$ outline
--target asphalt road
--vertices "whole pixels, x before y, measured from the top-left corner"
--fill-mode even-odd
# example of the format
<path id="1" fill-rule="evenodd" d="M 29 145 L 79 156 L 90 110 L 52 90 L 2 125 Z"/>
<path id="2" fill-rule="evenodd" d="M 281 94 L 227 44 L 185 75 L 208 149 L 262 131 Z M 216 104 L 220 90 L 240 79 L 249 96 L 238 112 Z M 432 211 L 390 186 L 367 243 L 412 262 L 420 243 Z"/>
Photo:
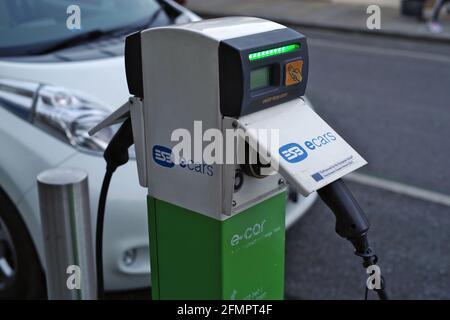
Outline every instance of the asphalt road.
<path id="1" fill-rule="evenodd" d="M 345 34 L 301 29 L 309 37 L 310 71 L 307 94 L 319 114 L 324 118 L 368 160 L 369 165 L 360 170 L 363 183 L 349 182 L 350 187 L 367 213 L 372 225 L 370 237 L 379 256 L 381 269 L 386 278 L 391 296 L 397 299 L 450 299 L 450 62 L 450 45 L 352 34 Z M 306 299 L 359 299 L 363 298 L 366 275 L 359 258 L 353 255 L 352 247 L 334 233 L 334 217 L 322 203 L 318 202 L 302 220 L 287 233 L 286 290 L 290 297 Z M 373 177 L 378 177 L 376 186 L 372 183 Z"/>

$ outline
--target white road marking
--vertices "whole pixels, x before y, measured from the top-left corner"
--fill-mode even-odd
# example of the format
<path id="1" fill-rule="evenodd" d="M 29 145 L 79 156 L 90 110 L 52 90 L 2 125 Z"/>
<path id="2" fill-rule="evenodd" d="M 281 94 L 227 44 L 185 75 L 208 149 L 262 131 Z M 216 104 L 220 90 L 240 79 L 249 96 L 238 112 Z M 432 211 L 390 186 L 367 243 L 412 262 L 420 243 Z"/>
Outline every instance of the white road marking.
<path id="1" fill-rule="evenodd" d="M 341 43 L 330 40 L 329 42 L 328 40 L 309 38 L 308 43 L 322 47 L 338 49 L 347 50 L 357 51 L 369 54 L 375 54 L 391 56 L 398 56 L 415 59 L 432 61 L 433 62 L 450 63 L 450 56 L 441 54 L 429 53 L 422 53 L 399 49 L 382 48 L 378 47 L 368 46 L 364 46 L 355 44 Z"/>
<path id="2" fill-rule="evenodd" d="M 389 180 L 369 175 L 358 173 L 352 173 L 344 177 L 344 179 L 354 182 L 388 191 L 426 201 L 450 207 L 450 196 L 440 193 L 420 188 Z"/>

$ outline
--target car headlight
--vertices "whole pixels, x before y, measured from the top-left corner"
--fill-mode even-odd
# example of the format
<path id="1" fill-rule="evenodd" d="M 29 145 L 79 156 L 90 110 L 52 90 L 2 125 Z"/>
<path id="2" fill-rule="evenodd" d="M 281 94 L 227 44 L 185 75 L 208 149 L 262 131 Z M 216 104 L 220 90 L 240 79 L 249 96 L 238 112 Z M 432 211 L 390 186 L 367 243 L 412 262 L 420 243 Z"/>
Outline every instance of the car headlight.
<path id="1" fill-rule="evenodd" d="M 88 131 L 107 116 L 111 112 L 97 103 L 88 100 L 77 94 L 62 88 L 46 86 L 39 90 L 39 94 L 36 101 L 36 105 L 32 122 L 39 127 L 56 137 L 83 151 L 98 152 L 103 152 L 117 129 L 117 127 L 106 128 L 93 136 L 88 135 Z"/>
<path id="2" fill-rule="evenodd" d="M 111 112 L 106 108 L 77 92 L 63 88 L 49 85 L 40 85 L 36 83 L 30 82 L 6 79 L 0 79 L 0 106 L 5 108 L 25 120 L 30 122 L 55 137 L 67 143 L 80 150 L 100 154 L 104 151 L 109 142 L 118 128 L 118 126 L 106 128 L 93 136 L 89 136 L 88 131 L 107 116 Z"/>

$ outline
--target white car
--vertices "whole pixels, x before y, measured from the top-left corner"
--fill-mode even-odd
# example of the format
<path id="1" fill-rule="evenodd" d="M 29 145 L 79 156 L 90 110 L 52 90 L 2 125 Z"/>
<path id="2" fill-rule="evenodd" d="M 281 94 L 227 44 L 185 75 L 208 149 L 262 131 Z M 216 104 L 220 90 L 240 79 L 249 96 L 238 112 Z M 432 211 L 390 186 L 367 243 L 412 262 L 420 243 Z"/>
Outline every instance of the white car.
<path id="1" fill-rule="evenodd" d="M 68 7 L 72 1 L 68 0 L 0 1 L 0 298 L 37 298 L 45 296 L 45 269 L 36 178 L 43 170 L 56 167 L 74 167 L 83 169 L 88 173 L 93 227 L 95 226 L 97 201 L 106 165 L 101 154 L 115 130 L 105 130 L 92 138 L 86 132 L 129 98 L 124 68 L 124 35 L 140 29 L 199 20 L 198 16 L 173 1 L 139 0 L 79 0 L 82 30 L 69 30 L 66 24 Z M 146 190 L 139 186 L 135 161 L 131 161 L 119 169 L 113 179 L 107 201 L 104 237 L 104 266 L 105 286 L 106 290 L 124 290 L 150 287 L 150 271 L 146 201 Z M 316 200 L 316 195 L 305 198 L 290 191 L 287 207 L 286 223 L 289 228 Z"/>

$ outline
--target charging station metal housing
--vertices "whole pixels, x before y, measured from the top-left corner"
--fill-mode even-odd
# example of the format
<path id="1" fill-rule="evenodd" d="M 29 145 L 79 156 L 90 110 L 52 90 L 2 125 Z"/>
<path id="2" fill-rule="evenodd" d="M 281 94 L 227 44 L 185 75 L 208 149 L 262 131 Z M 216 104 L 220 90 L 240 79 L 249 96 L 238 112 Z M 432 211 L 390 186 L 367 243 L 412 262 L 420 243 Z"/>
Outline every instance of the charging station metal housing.
<path id="1" fill-rule="evenodd" d="M 216 164 L 207 165 L 207 173 L 203 171 L 204 165 L 200 163 L 172 166 L 169 159 L 166 163 L 155 160 L 161 152 L 169 152 L 176 142 L 170 140 L 172 132 L 178 128 L 185 128 L 195 135 L 193 123 L 201 119 L 203 130 L 214 128 L 222 130 L 233 128 L 230 119 L 256 110 L 256 105 L 248 94 L 249 71 L 245 69 L 250 51 L 260 51 L 269 47 L 282 47 L 286 42 L 295 43 L 305 42 L 303 36 L 276 23 L 252 18 L 232 18 L 207 21 L 183 26 L 148 30 L 141 33 L 143 85 L 145 130 L 146 145 L 153 148 L 146 151 L 150 235 L 153 296 L 159 299 L 177 299 L 182 298 L 203 299 L 282 299 L 284 295 L 284 254 L 285 184 L 279 185 L 280 175 L 270 176 L 262 180 L 246 176 L 244 184 L 238 192 L 234 193 L 234 178 L 238 165 Z M 291 54 L 292 58 L 307 53 L 305 49 Z M 299 97 L 303 94 L 298 90 L 290 90 L 289 94 Z M 264 95 L 273 97 L 273 92 L 268 92 L 253 100 L 263 99 Z M 274 38 L 280 38 L 279 42 L 274 42 Z"/>

